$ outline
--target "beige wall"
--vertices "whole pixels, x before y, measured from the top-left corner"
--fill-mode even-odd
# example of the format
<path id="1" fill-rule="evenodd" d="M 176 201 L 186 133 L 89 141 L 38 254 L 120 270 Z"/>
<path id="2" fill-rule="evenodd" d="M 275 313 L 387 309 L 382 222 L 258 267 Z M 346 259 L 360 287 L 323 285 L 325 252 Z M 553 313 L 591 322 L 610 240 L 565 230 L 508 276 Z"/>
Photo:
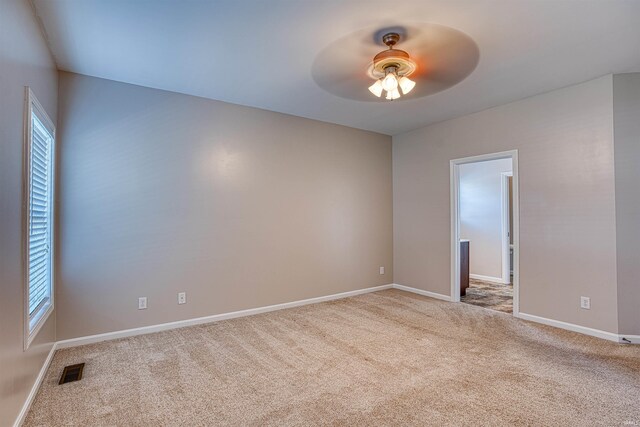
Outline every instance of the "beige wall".
<path id="1" fill-rule="evenodd" d="M 68 73 L 60 73 L 59 140 L 61 145 L 60 210 L 60 251 L 57 328 L 59 340 L 281 303 L 392 283 L 392 210 L 391 137 L 277 113 Z M 137 310 L 137 297 L 148 296 L 148 310 Z M 177 305 L 178 291 L 187 291 L 187 305 Z M 379 275 L 379 266 L 386 266 L 386 275 Z"/>
<path id="2" fill-rule="evenodd" d="M 503 278 L 502 263 L 502 172 L 512 172 L 512 159 L 500 159 L 496 160 L 464 164 L 459 166 L 460 200 L 460 238 L 469 240 L 470 274 L 484 276 L 496 281 L 509 280 L 509 277 Z"/>
<path id="3" fill-rule="evenodd" d="M 640 170 L 640 73 L 614 75 L 613 84 L 615 159 L 617 249 L 618 303 L 619 326 L 621 334 L 640 335 Z"/>
<path id="4" fill-rule="evenodd" d="M 449 160 L 459 158 L 514 149 L 519 149 L 520 198 L 520 312 L 617 333 L 616 259 L 612 95 L 612 76 L 606 76 L 595 80 L 426 127 L 393 137 L 394 223 L 394 282 L 442 294 L 450 294 L 450 205 Z M 580 310 L 580 296 L 591 296 L 592 310 Z"/>
<path id="5" fill-rule="evenodd" d="M 0 317 L 0 427 L 13 424 L 55 340 L 55 311 L 48 319 L 28 351 L 23 352 L 23 262 L 21 253 L 22 239 L 22 179 L 24 87 L 29 85 L 52 119 L 56 120 L 57 74 L 53 61 L 36 22 L 29 3 L 25 0 L 0 0 Z"/>

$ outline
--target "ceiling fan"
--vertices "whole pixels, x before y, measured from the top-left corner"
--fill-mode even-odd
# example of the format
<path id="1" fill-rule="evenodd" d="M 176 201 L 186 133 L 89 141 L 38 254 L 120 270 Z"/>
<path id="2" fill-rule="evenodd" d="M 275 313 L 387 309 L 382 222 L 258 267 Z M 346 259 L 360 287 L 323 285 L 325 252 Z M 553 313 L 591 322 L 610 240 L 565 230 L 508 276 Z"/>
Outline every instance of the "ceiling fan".
<path id="1" fill-rule="evenodd" d="M 400 34 L 393 32 L 385 34 L 382 38 L 383 43 L 390 48 L 377 54 L 373 59 L 368 71 L 369 76 L 377 80 L 367 89 L 377 97 L 381 97 L 383 91 L 386 91 L 386 100 L 394 100 L 409 93 L 417 84 L 408 77 L 416 71 L 416 64 L 406 51 L 394 48 L 400 39 Z"/>
<path id="2" fill-rule="evenodd" d="M 402 101 L 428 96 L 452 87 L 466 78 L 475 68 L 479 59 L 479 50 L 477 45 L 467 34 L 447 26 L 431 23 L 418 23 L 405 26 L 364 28 L 333 41 L 317 55 L 312 67 L 312 77 L 321 88 L 334 95 L 347 99 L 369 102 L 379 102 L 380 99 Z M 401 43 L 402 49 L 396 47 Z M 381 51 L 381 47 L 387 48 Z"/>

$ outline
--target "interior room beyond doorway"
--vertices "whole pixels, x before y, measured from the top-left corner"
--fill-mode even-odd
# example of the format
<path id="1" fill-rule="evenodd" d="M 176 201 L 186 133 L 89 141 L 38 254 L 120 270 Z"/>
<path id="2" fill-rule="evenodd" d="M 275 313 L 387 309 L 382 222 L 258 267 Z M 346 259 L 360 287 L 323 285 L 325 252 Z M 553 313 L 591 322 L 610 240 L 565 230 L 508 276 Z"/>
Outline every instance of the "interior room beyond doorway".
<path id="1" fill-rule="evenodd" d="M 513 163 L 511 157 L 463 164 L 459 166 L 459 224 L 462 260 L 461 281 L 468 280 L 468 287 L 461 286 L 460 301 L 470 304 L 507 313 L 513 313 L 513 177 Z M 464 274 L 466 264 L 468 264 L 468 278 Z"/>

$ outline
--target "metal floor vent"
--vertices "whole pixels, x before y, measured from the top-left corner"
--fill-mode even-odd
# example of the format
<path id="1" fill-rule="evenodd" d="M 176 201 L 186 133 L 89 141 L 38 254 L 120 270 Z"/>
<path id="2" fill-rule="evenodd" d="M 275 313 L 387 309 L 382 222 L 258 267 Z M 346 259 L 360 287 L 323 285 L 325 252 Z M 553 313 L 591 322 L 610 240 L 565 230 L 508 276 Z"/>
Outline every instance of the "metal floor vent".
<path id="1" fill-rule="evenodd" d="M 82 376 L 83 370 L 85 363 L 79 363 L 81 364 L 70 365 L 65 367 L 59 382 L 59 386 L 60 385 L 67 383 L 81 380 Z"/>

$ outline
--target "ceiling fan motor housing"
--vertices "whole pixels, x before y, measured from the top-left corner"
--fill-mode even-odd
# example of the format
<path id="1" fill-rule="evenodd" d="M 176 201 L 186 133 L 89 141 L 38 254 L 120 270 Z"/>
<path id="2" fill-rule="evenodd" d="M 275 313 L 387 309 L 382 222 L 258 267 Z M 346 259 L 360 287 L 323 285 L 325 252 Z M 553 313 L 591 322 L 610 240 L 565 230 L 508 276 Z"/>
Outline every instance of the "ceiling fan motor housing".
<path id="1" fill-rule="evenodd" d="M 371 78 L 377 79 L 383 77 L 387 74 L 387 69 L 394 68 L 397 76 L 410 76 L 416 69 L 416 65 L 407 52 L 402 50 L 393 48 L 398 42 L 400 38 L 399 34 L 395 33 L 388 33 L 383 36 L 383 42 L 390 48 L 379 53 L 374 57 L 368 73 Z"/>

